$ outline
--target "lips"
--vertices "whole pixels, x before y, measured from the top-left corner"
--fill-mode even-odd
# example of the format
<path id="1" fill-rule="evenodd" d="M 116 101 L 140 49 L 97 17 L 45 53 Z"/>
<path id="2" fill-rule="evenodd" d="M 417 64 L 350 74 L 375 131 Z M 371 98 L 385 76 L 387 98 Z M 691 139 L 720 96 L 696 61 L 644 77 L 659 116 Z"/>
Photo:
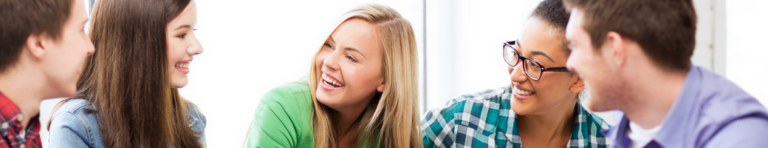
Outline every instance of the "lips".
<path id="1" fill-rule="evenodd" d="M 175 68 L 180 72 L 184 74 L 188 74 L 189 72 L 189 68 L 188 70 L 189 64 L 189 62 L 180 62 L 175 64 Z"/>

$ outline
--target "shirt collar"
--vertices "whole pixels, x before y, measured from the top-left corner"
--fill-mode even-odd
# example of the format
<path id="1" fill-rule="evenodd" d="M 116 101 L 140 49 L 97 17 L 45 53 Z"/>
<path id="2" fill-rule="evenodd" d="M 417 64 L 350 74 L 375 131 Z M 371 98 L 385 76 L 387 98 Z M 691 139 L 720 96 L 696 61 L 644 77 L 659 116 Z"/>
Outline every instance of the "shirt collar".
<path id="1" fill-rule="evenodd" d="M 32 117 L 27 125 L 27 129 L 21 129 L 24 127 L 20 121 L 24 119 L 21 113 L 21 109 L 6 96 L 0 91 L 0 134 L 2 134 L 2 137 L 14 136 L 18 136 L 19 143 L 26 143 L 26 139 L 27 140 L 33 139 L 39 135 L 40 127 L 39 114 Z M 25 131 L 26 134 L 24 138 L 22 138 L 18 135 L 21 131 Z M 15 135 L 8 135 L 12 133 Z M 13 130 L 13 132 L 10 131 Z"/>
<path id="2" fill-rule="evenodd" d="M 574 126 L 575 126 L 572 132 L 577 130 L 578 129 L 589 129 L 589 127 L 586 127 L 590 124 L 580 123 L 581 122 L 586 122 L 587 115 L 587 111 L 583 108 L 579 101 L 577 102 L 574 108 L 575 109 L 574 116 Z M 514 114 L 512 128 L 511 133 L 508 132 L 504 135 L 506 136 L 508 140 L 515 141 L 520 141 L 520 138 L 518 126 L 517 120 L 518 122 L 518 114 Z M 574 139 L 575 134 L 572 133 L 568 143 L 572 143 L 571 139 Z M 508 92 L 512 92 L 511 88 Z M 585 137 L 590 135 L 584 135 Z M 579 133 L 577 134 L 581 134 L 583 133 Z"/>

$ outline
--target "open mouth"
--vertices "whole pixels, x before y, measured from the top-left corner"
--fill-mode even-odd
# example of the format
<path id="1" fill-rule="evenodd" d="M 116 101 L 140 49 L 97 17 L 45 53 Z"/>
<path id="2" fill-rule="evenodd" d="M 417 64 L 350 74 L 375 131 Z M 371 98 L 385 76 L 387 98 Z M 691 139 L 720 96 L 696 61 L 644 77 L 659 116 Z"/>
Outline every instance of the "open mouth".
<path id="1" fill-rule="evenodd" d="M 188 69 L 189 63 L 176 63 L 175 66 L 177 68 Z"/>
<path id="2" fill-rule="evenodd" d="M 513 90 L 514 93 L 522 96 L 530 96 L 536 93 L 535 91 L 529 91 L 518 88 L 519 87 L 514 87 Z"/>
<path id="3" fill-rule="evenodd" d="M 177 70 L 182 73 L 184 74 L 188 74 L 189 72 L 188 65 L 189 67 L 189 62 L 179 62 L 181 63 L 176 63 L 175 66 L 176 70 Z"/>
<path id="4" fill-rule="evenodd" d="M 333 88 L 337 88 L 345 86 L 344 85 L 343 83 L 339 82 L 334 78 L 331 76 L 329 76 L 324 73 L 322 75 L 322 83 Z"/>

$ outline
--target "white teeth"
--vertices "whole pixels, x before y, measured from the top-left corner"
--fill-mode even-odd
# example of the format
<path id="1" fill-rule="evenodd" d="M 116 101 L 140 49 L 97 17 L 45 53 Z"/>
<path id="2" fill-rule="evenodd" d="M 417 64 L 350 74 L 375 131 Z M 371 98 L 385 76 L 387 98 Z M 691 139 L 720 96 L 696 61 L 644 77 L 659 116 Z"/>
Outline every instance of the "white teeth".
<path id="1" fill-rule="evenodd" d="M 325 81 L 325 83 L 331 85 L 335 87 L 339 87 L 341 86 L 340 83 L 339 83 L 325 75 L 324 73 L 322 76 L 323 81 Z"/>
<path id="2" fill-rule="evenodd" d="M 189 63 L 178 63 L 174 66 L 178 68 L 188 69 Z"/>
<path id="3" fill-rule="evenodd" d="M 528 91 L 522 90 L 516 87 L 514 87 L 514 93 L 521 95 L 526 96 L 532 95 L 533 93 L 532 91 Z"/>

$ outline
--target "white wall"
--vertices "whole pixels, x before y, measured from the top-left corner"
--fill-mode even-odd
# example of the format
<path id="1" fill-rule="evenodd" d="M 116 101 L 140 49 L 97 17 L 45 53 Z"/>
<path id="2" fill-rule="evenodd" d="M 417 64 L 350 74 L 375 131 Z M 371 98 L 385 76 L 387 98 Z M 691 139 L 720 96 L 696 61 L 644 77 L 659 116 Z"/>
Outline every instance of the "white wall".
<path id="1" fill-rule="evenodd" d="M 768 101 L 768 59 L 768 43 L 768 36 L 768 8 L 768 1 L 764 0 L 728 0 L 725 5 L 727 12 L 725 21 L 727 32 L 725 36 L 727 49 L 725 53 L 726 59 L 726 77 L 756 98 L 765 105 Z"/>

